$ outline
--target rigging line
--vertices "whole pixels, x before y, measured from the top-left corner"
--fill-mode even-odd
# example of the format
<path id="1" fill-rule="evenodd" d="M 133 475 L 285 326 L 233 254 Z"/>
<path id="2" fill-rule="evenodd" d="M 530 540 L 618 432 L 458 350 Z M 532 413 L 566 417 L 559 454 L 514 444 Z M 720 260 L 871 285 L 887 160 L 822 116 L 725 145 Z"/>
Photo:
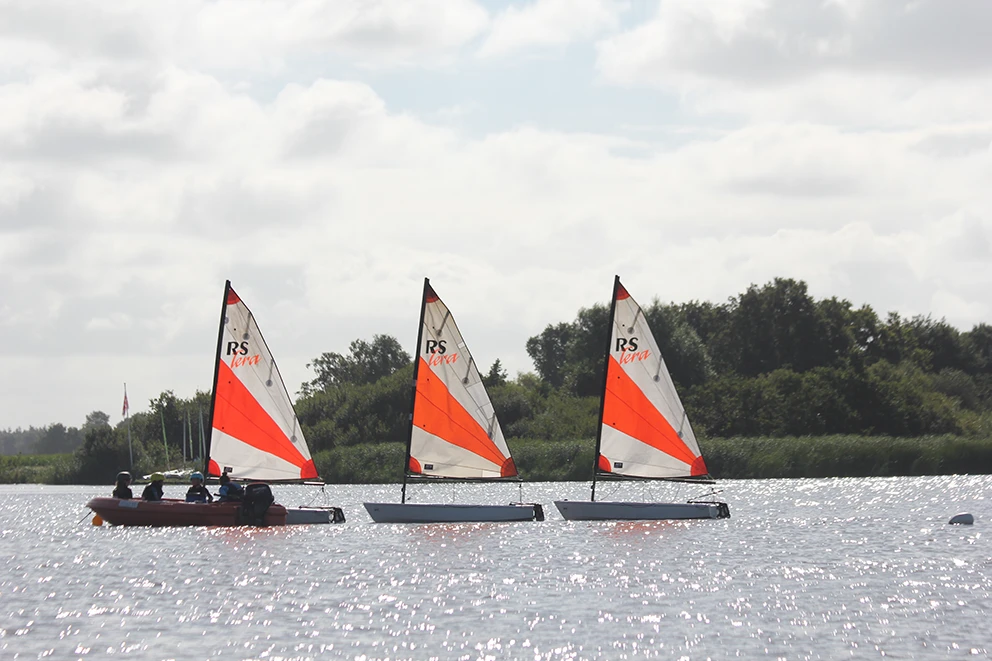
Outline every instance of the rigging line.
<path id="1" fill-rule="evenodd" d="M 617 480 L 612 484 L 613 488 L 610 492 L 605 495 L 608 497 L 610 497 L 616 494 L 624 483 L 622 480 Z"/>
<path id="2" fill-rule="evenodd" d="M 677 432 L 680 439 L 684 439 L 684 433 L 685 427 L 688 422 L 687 414 L 684 407 L 681 412 L 681 418 Z"/>
<path id="3" fill-rule="evenodd" d="M 446 309 L 445 314 L 439 326 L 434 328 L 434 329 L 439 335 L 444 328 L 447 322 L 451 317 L 450 310 Z"/>
<path id="4" fill-rule="evenodd" d="M 627 328 L 631 331 L 635 328 L 639 317 L 643 316 L 643 312 L 639 305 L 636 305 L 637 309 L 633 318 L 630 324 Z"/>
<path id="5" fill-rule="evenodd" d="M 707 493 L 691 497 L 690 501 L 717 495 L 723 492 L 723 489 L 712 489 Z"/>

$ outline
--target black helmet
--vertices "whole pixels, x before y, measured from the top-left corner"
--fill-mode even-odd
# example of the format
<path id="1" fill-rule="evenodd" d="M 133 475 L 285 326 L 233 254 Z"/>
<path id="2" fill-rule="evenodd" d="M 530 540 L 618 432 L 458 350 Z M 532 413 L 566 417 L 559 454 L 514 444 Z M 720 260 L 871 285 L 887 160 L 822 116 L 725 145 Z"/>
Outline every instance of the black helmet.
<path id="1" fill-rule="evenodd" d="M 122 471 L 117 474 L 117 481 L 120 482 L 124 480 L 131 481 L 131 476 L 129 472 L 125 471 Z"/>

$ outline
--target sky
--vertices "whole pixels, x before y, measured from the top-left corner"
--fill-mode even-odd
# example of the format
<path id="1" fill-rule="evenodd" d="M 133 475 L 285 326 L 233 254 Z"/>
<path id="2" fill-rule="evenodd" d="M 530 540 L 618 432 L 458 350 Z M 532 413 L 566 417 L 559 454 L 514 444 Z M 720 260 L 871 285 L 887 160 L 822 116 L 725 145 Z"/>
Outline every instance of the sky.
<path id="1" fill-rule="evenodd" d="M 413 352 L 424 276 L 451 310 L 477 362 L 485 368 L 498 358 L 512 375 L 534 370 L 524 344 L 549 324 L 573 320 L 578 309 L 609 300 L 615 273 L 639 302 L 725 301 L 776 276 L 804 280 L 815 298 L 837 296 L 884 314 L 931 315 L 963 330 L 992 321 L 992 38 L 992 4 L 986 0 L 530 0 L 515 2 L 488 0 L 0 0 L 0 428 L 82 423 L 96 409 L 119 421 L 125 381 L 133 413 L 166 389 L 183 398 L 210 389 L 222 293 L 226 278 L 251 309 L 292 393 L 313 376 L 305 365 L 326 350 L 345 354 L 352 340 L 390 333 Z"/>

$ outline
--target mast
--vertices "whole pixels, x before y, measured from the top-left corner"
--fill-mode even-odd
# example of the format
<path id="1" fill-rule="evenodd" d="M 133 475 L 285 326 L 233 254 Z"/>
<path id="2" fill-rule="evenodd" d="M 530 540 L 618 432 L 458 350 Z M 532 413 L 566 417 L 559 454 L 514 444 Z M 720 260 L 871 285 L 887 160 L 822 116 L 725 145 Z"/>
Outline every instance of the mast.
<path id="1" fill-rule="evenodd" d="M 219 366 L 227 308 L 228 295 L 231 289 L 231 285 L 230 280 L 226 280 L 221 309 L 218 332 L 217 343 L 215 354 L 215 368 L 212 385 L 211 397 L 205 448 L 203 460 L 204 462 L 204 475 L 209 477 L 210 440 L 211 442 L 213 420 L 218 381 L 219 377 Z"/>
<path id="2" fill-rule="evenodd" d="M 405 503 L 405 498 L 409 466 L 409 462 L 413 436 L 413 428 L 414 408 L 416 404 L 416 391 L 418 379 L 420 356 L 426 305 L 426 299 L 430 288 L 429 279 L 425 276 L 416 347 L 414 358 L 414 365 L 413 380 L 411 392 L 410 421 L 410 428 L 406 446 L 403 470 L 403 483 L 401 493 L 401 504 Z"/>
<path id="3" fill-rule="evenodd" d="M 124 384 L 124 400 L 123 411 L 126 419 L 128 436 L 129 458 L 129 471 L 133 471 L 134 467 L 133 456 L 131 430 L 129 411 L 129 407 L 126 388 L 126 381 Z"/>
<path id="4" fill-rule="evenodd" d="M 595 501 L 596 480 L 599 462 L 605 404 L 605 396 L 608 379 L 608 371 L 612 348 L 613 330 L 617 296 L 620 285 L 619 275 L 615 275 L 615 279 L 609 315 L 609 323 L 607 329 L 607 347 L 604 355 L 603 374 L 603 384 L 601 397 L 595 449 L 594 453 L 591 492 L 591 501 Z"/>

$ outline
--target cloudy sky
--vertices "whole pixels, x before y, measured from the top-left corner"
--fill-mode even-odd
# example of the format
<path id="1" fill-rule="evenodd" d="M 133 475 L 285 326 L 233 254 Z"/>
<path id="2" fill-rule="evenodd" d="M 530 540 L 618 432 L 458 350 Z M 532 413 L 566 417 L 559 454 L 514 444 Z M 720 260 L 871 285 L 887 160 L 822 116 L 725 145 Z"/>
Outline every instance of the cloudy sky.
<path id="1" fill-rule="evenodd" d="M 607 301 L 616 272 L 639 301 L 723 300 L 778 276 L 804 279 L 815 297 L 839 296 L 886 313 L 931 314 L 965 330 L 992 319 L 992 3 L 985 0 L 521 0 L 168 0 L 0 0 L 0 428 L 61 423 L 78 426 L 93 409 L 118 419 L 125 380 L 134 412 L 166 388 L 184 397 L 209 388 L 222 287 L 228 277 L 253 311 L 293 393 L 310 376 L 304 365 L 323 351 L 345 352 L 351 340 L 389 332 L 412 351 L 425 275 L 452 310 L 479 364 L 499 358 L 513 373 L 532 369 L 523 344 L 550 323 L 571 320 L 580 307 Z"/>

